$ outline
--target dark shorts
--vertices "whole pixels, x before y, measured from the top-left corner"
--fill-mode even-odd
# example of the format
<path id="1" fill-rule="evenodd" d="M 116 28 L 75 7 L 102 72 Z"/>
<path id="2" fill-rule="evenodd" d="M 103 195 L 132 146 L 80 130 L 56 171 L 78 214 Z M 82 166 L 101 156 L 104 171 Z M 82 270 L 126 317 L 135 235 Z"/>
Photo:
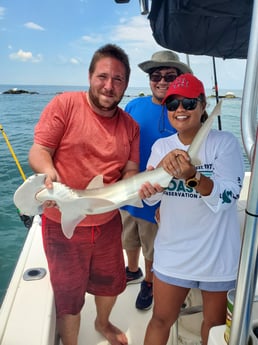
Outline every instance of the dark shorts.
<path id="1" fill-rule="evenodd" d="M 77 227 L 72 238 L 68 239 L 63 235 L 60 224 L 54 222 L 43 216 L 42 226 L 43 240 L 49 268 L 51 281 L 54 292 L 57 317 L 66 314 L 78 314 L 81 310 L 83 306 L 86 292 L 100 296 L 116 296 L 122 292 L 126 286 L 125 267 L 121 241 L 122 225 L 119 213 L 109 222 L 103 225 L 86 227 Z"/>

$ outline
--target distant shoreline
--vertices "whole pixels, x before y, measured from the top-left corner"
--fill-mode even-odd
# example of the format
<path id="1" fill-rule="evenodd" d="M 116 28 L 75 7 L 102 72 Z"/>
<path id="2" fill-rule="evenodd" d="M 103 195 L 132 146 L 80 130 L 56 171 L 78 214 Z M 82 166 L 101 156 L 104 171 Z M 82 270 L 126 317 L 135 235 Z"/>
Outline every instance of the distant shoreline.
<path id="1" fill-rule="evenodd" d="M 12 85 L 8 84 L 0 84 L 0 95 L 6 94 L 9 95 L 14 95 L 19 94 L 24 95 L 28 94 L 29 95 L 42 94 L 40 95 L 49 94 L 53 94 L 53 95 L 69 91 L 79 91 L 88 90 L 88 86 L 72 85 L 53 85 L 41 84 L 43 85 L 37 84 L 30 85 L 22 84 L 16 84 Z M 134 86 L 129 86 L 126 90 L 125 95 L 124 93 L 124 98 L 144 96 L 148 96 L 151 95 L 151 91 L 148 85 L 140 87 Z M 228 93 L 234 93 L 235 97 L 232 98 L 237 99 L 242 98 L 242 90 L 236 89 L 230 89 L 232 90 L 224 89 L 220 89 L 219 92 L 219 98 L 227 98 L 224 96 Z M 207 98 L 215 98 L 214 90 L 206 88 L 206 94 Z M 21 92 L 5 93 L 6 91 L 11 90 L 15 90 L 15 89 L 24 91 L 26 92 Z"/>

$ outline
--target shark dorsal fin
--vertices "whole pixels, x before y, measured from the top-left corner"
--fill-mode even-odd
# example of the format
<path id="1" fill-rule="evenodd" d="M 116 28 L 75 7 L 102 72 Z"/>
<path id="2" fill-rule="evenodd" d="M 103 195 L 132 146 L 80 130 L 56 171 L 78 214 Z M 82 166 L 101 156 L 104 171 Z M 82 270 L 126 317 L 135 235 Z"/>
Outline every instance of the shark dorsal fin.
<path id="1" fill-rule="evenodd" d="M 100 188 L 104 187 L 103 179 L 103 175 L 98 175 L 96 176 L 91 180 L 86 189 L 93 189 Z"/>

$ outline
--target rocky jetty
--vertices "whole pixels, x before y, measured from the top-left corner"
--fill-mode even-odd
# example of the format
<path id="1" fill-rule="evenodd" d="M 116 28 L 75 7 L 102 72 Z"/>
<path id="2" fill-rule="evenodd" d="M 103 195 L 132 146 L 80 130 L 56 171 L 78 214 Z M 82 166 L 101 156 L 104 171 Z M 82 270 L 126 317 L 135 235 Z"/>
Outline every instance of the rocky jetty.
<path id="1" fill-rule="evenodd" d="M 3 92 L 3 94 L 38 94 L 38 92 L 33 91 L 29 91 L 21 89 L 14 88 Z"/>

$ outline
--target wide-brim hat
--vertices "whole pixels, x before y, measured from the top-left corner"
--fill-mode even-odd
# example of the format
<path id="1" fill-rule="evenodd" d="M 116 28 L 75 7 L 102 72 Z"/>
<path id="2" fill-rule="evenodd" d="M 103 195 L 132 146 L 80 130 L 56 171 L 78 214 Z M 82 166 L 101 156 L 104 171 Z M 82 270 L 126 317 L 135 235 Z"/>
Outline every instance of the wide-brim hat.
<path id="1" fill-rule="evenodd" d="M 151 60 L 145 61 L 137 65 L 145 72 L 148 73 L 157 68 L 164 67 L 173 67 L 178 69 L 183 73 L 193 73 L 190 67 L 184 63 L 179 61 L 179 57 L 175 52 L 167 50 L 162 50 L 164 51 L 159 51 L 154 53 L 151 58 Z"/>
<path id="2" fill-rule="evenodd" d="M 197 78 L 193 75 L 188 73 L 187 74 L 183 74 L 179 76 L 170 84 L 165 96 L 163 100 L 162 99 L 162 104 L 164 104 L 169 96 L 177 95 L 180 96 L 188 98 L 198 98 L 202 93 L 205 97 L 205 91 L 203 83 Z"/>

